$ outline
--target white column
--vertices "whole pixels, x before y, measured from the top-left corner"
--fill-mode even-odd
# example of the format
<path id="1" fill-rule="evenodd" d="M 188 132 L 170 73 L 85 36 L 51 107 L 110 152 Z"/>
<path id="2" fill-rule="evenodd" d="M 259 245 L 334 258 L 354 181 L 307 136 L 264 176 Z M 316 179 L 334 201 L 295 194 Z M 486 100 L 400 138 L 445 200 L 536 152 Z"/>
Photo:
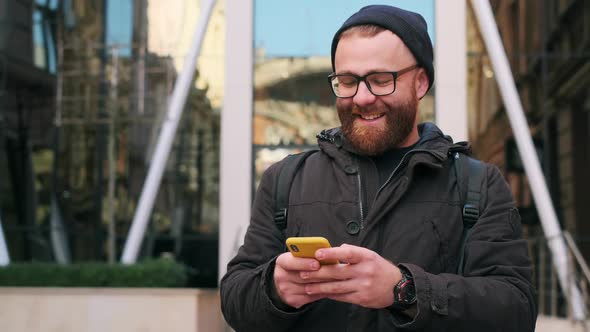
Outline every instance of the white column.
<path id="1" fill-rule="evenodd" d="M 468 140 L 467 97 L 467 83 L 466 24 L 466 0 L 435 0 L 435 28 L 436 34 L 435 45 L 435 115 L 436 123 L 444 133 L 450 135 L 456 141 Z"/>
<path id="2" fill-rule="evenodd" d="M 226 34 L 225 85 L 223 106 L 221 116 L 221 149 L 220 172 L 220 223 L 219 230 L 220 234 L 219 253 L 219 279 L 225 274 L 227 263 L 236 253 L 243 240 L 246 229 L 249 223 L 252 198 L 252 132 L 253 92 L 253 0 L 226 0 L 225 8 Z"/>

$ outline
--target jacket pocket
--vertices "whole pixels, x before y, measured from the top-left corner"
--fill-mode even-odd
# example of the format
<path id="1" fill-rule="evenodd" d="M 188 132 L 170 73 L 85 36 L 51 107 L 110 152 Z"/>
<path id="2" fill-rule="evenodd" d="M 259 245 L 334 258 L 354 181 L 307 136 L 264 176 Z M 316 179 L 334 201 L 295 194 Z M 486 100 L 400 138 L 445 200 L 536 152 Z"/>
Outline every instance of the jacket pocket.
<path id="1" fill-rule="evenodd" d="M 427 226 L 431 227 L 433 236 L 437 240 L 431 245 L 438 245 L 438 263 L 440 271 L 447 271 L 449 264 L 452 264 L 452 262 L 449 262 L 449 242 L 447 238 L 443 236 L 443 233 L 439 229 L 438 224 L 435 220 L 431 219 L 426 223 L 430 224 Z"/>

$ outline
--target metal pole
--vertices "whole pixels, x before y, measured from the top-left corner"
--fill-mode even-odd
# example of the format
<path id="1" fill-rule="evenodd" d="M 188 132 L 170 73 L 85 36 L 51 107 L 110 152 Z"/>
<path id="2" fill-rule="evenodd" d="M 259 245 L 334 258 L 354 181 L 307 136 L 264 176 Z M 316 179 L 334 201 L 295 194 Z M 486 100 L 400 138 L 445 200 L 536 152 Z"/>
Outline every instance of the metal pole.
<path id="1" fill-rule="evenodd" d="M 6 243 L 2 226 L 1 215 L 0 218 L 0 266 L 6 266 L 10 264 L 10 260 L 8 251 Z"/>
<path id="2" fill-rule="evenodd" d="M 54 154 L 51 187 L 51 207 L 50 212 L 51 236 L 51 240 L 54 256 L 57 262 L 61 264 L 68 264 L 71 262 L 70 251 L 68 243 L 68 239 L 63 222 L 63 219 L 58 201 L 57 192 L 58 188 L 60 159 L 59 154 L 60 149 L 59 147 L 62 123 L 63 99 L 63 55 L 64 49 L 60 32 L 61 29 L 58 26 L 57 33 L 57 41 L 58 45 L 57 56 L 56 91 L 56 108 L 54 128 L 53 155 Z"/>
<path id="3" fill-rule="evenodd" d="M 493 66 L 497 81 L 504 103 L 529 182 L 545 236 L 552 254 L 553 261 L 560 284 L 565 293 L 570 295 L 574 320 L 585 320 L 584 304 L 579 290 L 576 285 L 571 285 L 571 289 L 568 289 L 567 274 L 567 254 L 566 245 L 562 236 L 556 213 L 548 191 L 544 177 L 542 173 L 538 157 L 535 151 L 530 133 L 508 61 L 497 27 L 490 4 L 488 0 L 471 0 L 476 15 L 480 30 Z"/>
<path id="4" fill-rule="evenodd" d="M 115 133 L 116 127 L 118 106 L 117 102 L 118 96 L 118 46 L 114 46 L 111 53 L 112 57 L 111 66 L 112 66 L 110 78 L 110 111 L 108 137 L 107 149 L 108 171 L 109 175 L 108 180 L 107 194 L 108 210 L 107 214 L 108 228 L 108 262 L 113 265 L 116 261 L 116 238 L 115 197 L 117 175 L 116 168 L 116 140 Z"/>
<path id="5" fill-rule="evenodd" d="M 203 4 L 199 19 L 196 25 L 190 50 L 185 60 L 183 69 L 176 81 L 171 99 L 168 105 L 167 116 L 164 121 L 152 159 L 128 237 L 124 249 L 122 257 L 122 263 L 131 264 L 136 262 L 139 251 L 158 190 L 180 118 L 192 83 L 196 65 L 210 16 L 216 0 L 209 0 Z"/>

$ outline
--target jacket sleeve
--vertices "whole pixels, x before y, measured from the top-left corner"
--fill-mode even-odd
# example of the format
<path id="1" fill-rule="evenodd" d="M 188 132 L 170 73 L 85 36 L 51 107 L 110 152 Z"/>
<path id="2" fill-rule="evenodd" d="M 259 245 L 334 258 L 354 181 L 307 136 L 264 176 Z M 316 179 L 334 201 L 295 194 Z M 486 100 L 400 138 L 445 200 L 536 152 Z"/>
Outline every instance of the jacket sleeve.
<path id="1" fill-rule="evenodd" d="M 536 307 L 533 295 L 534 291 L 531 283 L 532 269 L 528 254 L 526 241 L 522 239 L 522 232 L 519 213 L 515 207 L 509 188 L 498 169 L 493 166 L 487 166 L 487 181 L 482 188 L 483 200 L 483 208 L 479 219 L 473 228 L 466 245 L 464 275 L 448 274 L 432 274 L 413 264 L 403 264 L 413 275 L 417 294 L 418 312 L 412 321 L 403 320 L 402 315 L 393 315 L 397 326 L 410 330 L 427 329 L 449 331 L 534 331 L 536 319 Z"/>
<path id="2" fill-rule="evenodd" d="M 286 331 L 305 309 L 288 311 L 281 310 L 271 299 L 270 287 L 274 287 L 272 281 L 276 257 L 285 251 L 284 237 L 278 229 L 274 222 L 274 184 L 279 165 L 275 164 L 266 171 L 263 176 L 255 197 L 250 222 L 244 241 L 237 254 L 228 264 L 227 271 L 220 283 L 221 307 L 224 316 L 229 325 L 237 331 Z"/>

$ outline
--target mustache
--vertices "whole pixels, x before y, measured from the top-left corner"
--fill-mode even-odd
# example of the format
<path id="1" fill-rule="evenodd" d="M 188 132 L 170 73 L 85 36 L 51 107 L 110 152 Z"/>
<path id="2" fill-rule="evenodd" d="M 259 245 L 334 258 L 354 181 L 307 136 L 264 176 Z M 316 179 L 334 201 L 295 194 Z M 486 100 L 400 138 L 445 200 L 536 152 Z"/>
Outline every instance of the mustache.
<path id="1" fill-rule="evenodd" d="M 355 114 L 365 114 L 384 113 L 388 113 L 392 111 L 392 109 L 386 105 L 373 105 L 370 107 L 363 107 L 356 105 L 358 104 L 353 104 L 351 108 L 352 113 Z"/>

